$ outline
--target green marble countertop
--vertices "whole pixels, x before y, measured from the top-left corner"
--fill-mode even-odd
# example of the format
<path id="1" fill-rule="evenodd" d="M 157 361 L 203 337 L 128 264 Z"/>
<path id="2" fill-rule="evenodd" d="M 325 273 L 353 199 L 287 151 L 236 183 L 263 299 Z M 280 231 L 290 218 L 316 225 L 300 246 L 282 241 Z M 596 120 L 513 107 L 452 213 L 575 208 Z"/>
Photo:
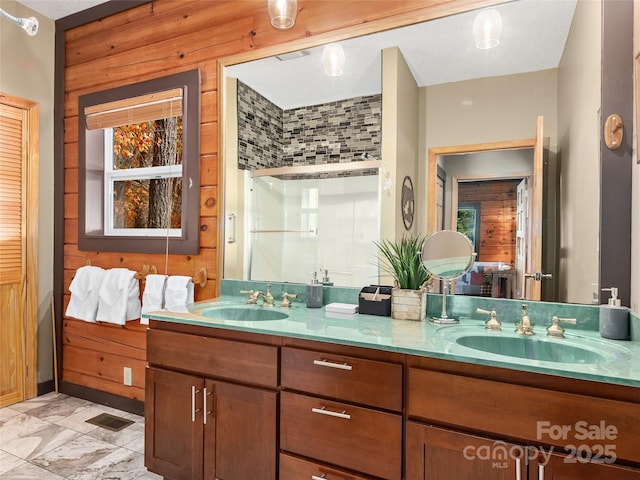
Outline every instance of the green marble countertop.
<path id="1" fill-rule="evenodd" d="M 326 312 L 326 308 L 308 309 L 301 303 L 294 303 L 291 308 L 273 307 L 264 307 L 260 305 L 245 305 L 246 297 L 224 295 L 216 299 L 197 303 L 190 307 L 189 312 L 181 313 L 162 311 L 146 314 L 142 317 L 162 321 L 297 338 L 390 351 L 421 356 L 527 371 L 636 387 L 640 387 L 640 341 L 615 341 L 601 338 L 597 331 L 587 330 L 566 330 L 564 340 L 547 337 L 544 325 L 536 325 L 534 337 L 525 337 L 515 334 L 512 322 L 503 322 L 502 332 L 489 332 L 484 327 L 484 321 L 462 317 L 459 324 L 449 325 L 438 325 L 427 320 L 419 322 L 396 320 L 386 317 L 357 314 L 351 315 Z M 571 346 L 586 351 L 589 356 L 595 352 L 601 357 L 599 363 L 576 363 L 536 360 L 488 352 L 464 346 L 457 342 L 459 337 L 500 337 L 512 347 L 520 342 L 532 341 L 549 350 L 549 343 L 559 343 L 571 350 Z M 287 317 L 280 320 L 223 320 L 215 317 L 213 313 L 206 314 L 207 309 L 226 306 L 236 306 L 258 310 L 269 310 L 285 313 Z M 490 342 L 494 340 L 490 338 L 477 340 Z"/>

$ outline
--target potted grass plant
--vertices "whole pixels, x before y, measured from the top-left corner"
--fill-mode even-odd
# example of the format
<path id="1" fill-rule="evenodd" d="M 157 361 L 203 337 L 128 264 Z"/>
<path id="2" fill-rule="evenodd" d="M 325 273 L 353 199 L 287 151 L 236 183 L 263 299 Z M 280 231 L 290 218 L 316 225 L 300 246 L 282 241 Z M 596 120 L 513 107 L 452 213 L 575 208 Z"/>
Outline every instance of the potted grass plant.
<path id="1" fill-rule="evenodd" d="M 405 236 L 398 242 L 383 239 L 379 242 L 374 242 L 380 251 L 380 269 L 394 279 L 394 286 L 391 297 L 391 315 L 393 319 L 412 320 L 423 320 L 426 315 L 426 286 L 430 279 L 430 275 L 422 264 L 421 255 L 425 240 L 425 236 Z"/>

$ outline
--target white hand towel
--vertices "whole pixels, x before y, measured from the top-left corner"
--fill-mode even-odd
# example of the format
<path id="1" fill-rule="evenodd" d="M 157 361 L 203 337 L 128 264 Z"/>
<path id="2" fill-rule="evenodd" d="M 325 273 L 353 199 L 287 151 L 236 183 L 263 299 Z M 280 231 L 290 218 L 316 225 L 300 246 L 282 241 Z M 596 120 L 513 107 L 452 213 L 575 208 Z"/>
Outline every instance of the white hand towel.
<path id="1" fill-rule="evenodd" d="M 70 301 L 66 310 L 65 315 L 89 322 L 95 322 L 98 307 L 99 291 L 105 270 L 100 267 L 94 266 L 83 266 L 77 270 L 71 283 L 69 289 L 71 293 Z"/>
<path id="2" fill-rule="evenodd" d="M 135 276 L 136 272 L 123 268 L 114 268 L 106 271 L 99 292 L 99 298 L 98 309 L 96 320 L 123 325 L 125 325 L 127 320 L 133 320 L 139 318 L 140 314 L 139 283 Z"/>
<path id="3" fill-rule="evenodd" d="M 191 277 L 185 276 L 170 276 L 167 280 L 167 284 L 165 292 L 165 309 L 174 312 L 188 312 L 187 305 L 194 303 L 194 286 L 191 280 Z"/>
<path id="4" fill-rule="evenodd" d="M 164 293 L 167 276 L 166 275 L 152 274 L 148 274 L 146 277 L 145 286 L 142 299 L 142 313 L 147 313 L 153 311 L 157 311 L 163 308 Z M 141 318 L 141 324 L 148 324 L 148 319 Z"/>

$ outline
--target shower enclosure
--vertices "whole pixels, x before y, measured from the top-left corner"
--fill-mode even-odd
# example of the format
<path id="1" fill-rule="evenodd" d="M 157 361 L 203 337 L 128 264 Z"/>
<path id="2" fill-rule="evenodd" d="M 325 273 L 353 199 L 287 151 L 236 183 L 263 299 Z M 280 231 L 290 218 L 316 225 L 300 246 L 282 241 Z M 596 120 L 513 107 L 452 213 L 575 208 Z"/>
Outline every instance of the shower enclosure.
<path id="1" fill-rule="evenodd" d="M 248 240 L 245 246 L 245 256 L 249 270 L 244 277 L 250 279 L 307 283 L 316 271 L 321 281 L 325 269 L 334 285 L 359 287 L 378 282 L 377 251 L 374 242 L 379 239 L 380 195 L 378 168 L 364 168 L 372 162 L 352 162 L 363 164 L 342 169 L 335 164 L 314 167 L 313 172 L 306 167 L 288 167 L 254 171 L 245 198 Z"/>

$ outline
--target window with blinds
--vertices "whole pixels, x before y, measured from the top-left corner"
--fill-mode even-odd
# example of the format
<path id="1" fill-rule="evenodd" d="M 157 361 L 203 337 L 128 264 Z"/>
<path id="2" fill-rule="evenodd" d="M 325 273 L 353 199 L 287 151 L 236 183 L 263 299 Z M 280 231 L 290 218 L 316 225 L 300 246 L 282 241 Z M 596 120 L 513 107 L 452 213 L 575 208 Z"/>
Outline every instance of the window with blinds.
<path id="1" fill-rule="evenodd" d="M 172 253 L 197 253 L 198 222 L 199 198 L 199 72 L 196 70 L 159 79 L 82 96 L 79 101 L 79 248 L 87 250 L 164 252 L 170 240 Z M 138 238 L 146 241 L 135 242 Z"/>

